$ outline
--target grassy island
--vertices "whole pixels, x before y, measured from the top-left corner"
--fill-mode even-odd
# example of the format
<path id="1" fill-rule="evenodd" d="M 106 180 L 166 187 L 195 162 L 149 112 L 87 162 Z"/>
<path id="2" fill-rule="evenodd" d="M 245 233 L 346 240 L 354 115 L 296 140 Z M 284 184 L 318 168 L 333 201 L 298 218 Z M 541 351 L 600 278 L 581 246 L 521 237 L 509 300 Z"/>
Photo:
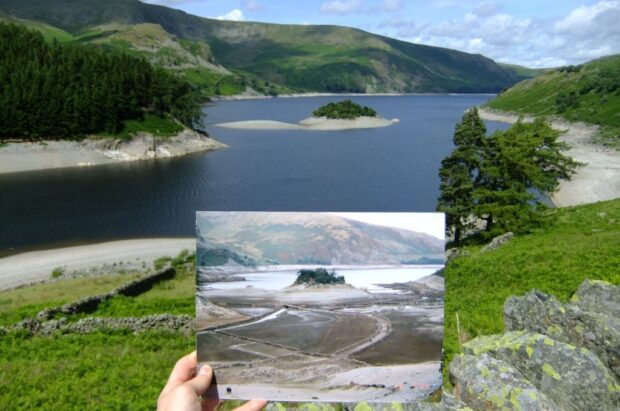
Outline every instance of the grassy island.
<path id="1" fill-rule="evenodd" d="M 330 119 L 354 119 L 361 116 L 376 117 L 377 113 L 374 109 L 357 104 L 350 100 L 346 100 L 336 103 L 330 103 L 319 108 L 313 112 L 313 117 L 326 117 Z"/>
<path id="2" fill-rule="evenodd" d="M 294 284 L 296 285 L 307 284 L 311 285 L 322 284 L 345 284 L 345 280 L 344 276 L 337 276 L 335 271 L 329 272 L 323 268 L 318 268 L 314 270 L 307 269 L 303 269 L 298 271 L 298 276 Z"/>

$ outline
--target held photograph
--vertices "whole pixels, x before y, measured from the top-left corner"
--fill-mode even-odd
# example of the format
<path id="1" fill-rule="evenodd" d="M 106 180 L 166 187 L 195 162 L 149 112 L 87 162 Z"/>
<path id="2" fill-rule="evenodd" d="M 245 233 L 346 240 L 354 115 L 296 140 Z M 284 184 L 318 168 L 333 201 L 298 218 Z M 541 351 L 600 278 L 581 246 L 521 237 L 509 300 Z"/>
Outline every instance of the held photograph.
<path id="1" fill-rule="evenodd" d="M 301 212 L 197 212 L 196 217 L 197 240 L 196 263 L 196 324 L 198 362 L 208 362 L 214 369 L 215 381 L 210 393 L 222 399 L 264 398 L 274 401 L 301 402 L 412 402 L 424 400 L 443 386 L 440 364 L 442 354 L 444 295 L 444 213 L 323 213 Z"/>

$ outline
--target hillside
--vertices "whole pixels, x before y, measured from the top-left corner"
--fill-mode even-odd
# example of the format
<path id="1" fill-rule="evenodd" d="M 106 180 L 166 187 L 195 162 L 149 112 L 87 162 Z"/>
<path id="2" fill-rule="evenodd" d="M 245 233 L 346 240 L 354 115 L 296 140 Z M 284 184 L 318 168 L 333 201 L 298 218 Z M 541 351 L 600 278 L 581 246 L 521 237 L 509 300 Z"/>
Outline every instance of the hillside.
<path id="1" fill-rule="evenodd" d="M 535 78 L 521 82 L 504 92 L 488 103 L 489 107 L 500 110 L 539 115 L 557 115 L 571 121 L 580 121 L 602 125 L 602 137 L 608 145 L 620 147 L 620 55 L 614 55 L 595 60 L 582 65 L 557 68 Z"/>
<path id="2" fill-rule="evenodd" d="M 396 264 L 416 261 L 423 258 L 443 259 L 443 241 L 427 234 L 368 224 L 343 218 L 339 216 L 325 214 L 271 213 L 267 215 L 260 213 L 197 213 L 198 241 L 199 256 L 202 249 L 225 249 L 257 264 L 321 264 L 325 265 L 342 264 Z"/>
<path id="3" fill-rule="evenodd" d="M 518 236 L 496 250 L 480 253 L 480 246 L 466 247 L 463 256 L 454 258 L 445 267 L 446 293 L 444 347 L 448 361 L 459 351 L 456 317 L 458 312 L 461 329 L 461 341 L 465 342 L 479 335 L 494 334 L 503 332 L 502 309 L 505 299 L 512 295 L 522 295 L 534 288 L 556 296 L 564 301 L 570 298 L 584 279 L 603 280 L 620 285 L 620 199 L 575 207 L 549 210 L 546 217 L 547 221 L 545 226 L 528 235 Z"/>
<path id="4" fill-rule="evenodd" d="M 368 33 L 357 29 L 333 26 L 306 26 L 224 21 L 198 17 L 173 9 L 132 0 L 114 0 L 103 2 L 95 0 L 60 0 L 52 3 L 41 0 L 0 0 L 0 11 L 9 19 L 42 30 L 47 37 L 64 41 L 93 43 L 146 56 L 153 62 L 181 73 L 204 89 L 206 94 L 230 94 L 242 92 L 250 88 L 265 94 L 296 91 L 361 92 L 497 92 L 527 77 L 510 68 L 506 68 L 485 57 L 442 48 L 414 44 Z"/>
<path id="5" fill-rule="evenodd" d="M 175 135 L 185 128 L 178 122 L 190 127 L 199 119 L 202 99 L 198 97 L 189 83 L 183 81 L 164 70 L 132 56 L 106 53 L 94 48 L 46 42 L 41 34 L 21 27 L 0 22 L 0 81 L 2 88 L 0 98 L 0 137 L 27 140 L 44 137 L 50 139 L 82 138 L 89 134 L 127 134 L 134 128 L 147 132 L 152 128 L 168 129 L 167 135 Z"/>

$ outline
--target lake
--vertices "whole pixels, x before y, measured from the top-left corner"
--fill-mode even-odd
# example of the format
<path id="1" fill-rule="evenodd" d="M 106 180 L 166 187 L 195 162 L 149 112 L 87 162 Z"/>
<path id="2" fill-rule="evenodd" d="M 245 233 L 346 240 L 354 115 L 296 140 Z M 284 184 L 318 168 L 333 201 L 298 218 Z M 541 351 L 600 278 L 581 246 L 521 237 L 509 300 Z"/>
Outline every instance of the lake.
<path id="1" fill-rule="evenodd" d="M 438 192 L 439 180 L 437 174 L 442 159 L 451 152 L 454 127 L 467 108 L 486 102 L 492 95 L 418 95 L 414 96 L 356 96 L 351 99 L 361 104 L 371 106 L 386 118 L 400 118 L 400 123 L 384 128 L 352 130 L 334 132 L 293 130 L 261 131 L 216 128 L 215 123 L 259 119 L 296 122 L 310 116 L 313 110 L 328 102 L 339 101 L 343 97 L 284 98 L 218 102 L 205 108 L 207 129 L 212 136 L 228 145 L 228 149 L 165 160 L 108 165 L 90 168 L 52 170 L 0 176 L 0 253 L 14 252 L 30 248 L 128 238 L 194 236 L 196 210 L 278 211 L 434 211 Z M 504 123 L 486 122 L 490 131 L 508 128 Z"/>
<path id="2" fill-rule="evenodd" d="M 345 281 L 356 288 L 365 289 L 372 293 L 392 292 L 399 293 L 400 291 L 391 289 L 382 285 L 411 282 L 432 274 L 444 266 L 421 266 L 423 267 L 381 268 L 336 269 L 336 275 L 345 277 Z M 249 286 L 266 290 L 281 290 L 292 285 L 298 277 L 298 270 L 274 271 L 262 271 L 238 274 L 234 276 L 243 277 L 244 281 L 223 282 L 209 283 L 204 287 L 220 290 L 242 289 Z M 332 268 L 327 265 L 326 269 L 331 272 Z M 312 270 L 315 266 L 307 266 Z"/>

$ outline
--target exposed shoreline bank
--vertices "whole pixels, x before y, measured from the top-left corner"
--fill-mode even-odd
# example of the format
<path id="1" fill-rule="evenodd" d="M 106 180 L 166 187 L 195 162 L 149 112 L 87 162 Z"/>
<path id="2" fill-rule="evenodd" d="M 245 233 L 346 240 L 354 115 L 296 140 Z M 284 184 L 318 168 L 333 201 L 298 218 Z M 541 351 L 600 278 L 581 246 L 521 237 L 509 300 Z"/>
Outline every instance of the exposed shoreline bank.
<path id="1" fill-rule="evenodd" d="M 381 97 L 416 96 L 433 96 L 452 95 L 456 96 L 461 95 L 484 95 L 495 96 L 497 93 L 424 93 L 343 93 L 334 93 L 311 92 L 307 93 L 302 93 L 282 94 L 275 96 L 251 94 L 241 94 L 226 96 L 218 96 L 210 97 L 213 102 L 222 101 L 251 100 L 258 99 L 285 98 L 296 98 L 319 97 Z"/>
<path id="2" fill-rule="evenodd" d="M 49 280 L 52 272 L 55 268 L 60 267 L 67 273 L 78 272 L 99 273 L 103 271 L 115 272 L 119 270 L 144 269 L 144 266 L 150 267 L 155 259 L 165 256 L 174 257 L 186 248 L 191 252 L 195 251 L 195 238 L 156 238 L 154 239 L 140 239 L 124 240 L 38 251 L 31 251 L 0 258 L 0 291 L 20 286 Z"/>
<path id="3" fill-rule="evenodd" d="M 558 130 L 566 131 L 559 139 L 567 143 L 572 147 L 566 153 L 575 160 L 586 164 L 585 166 L 578 168 L 570 181 L 562 180 L 558 190 L 549 197 L 556 207 L 565 207 L 614 199 L 620 197 L 620 152 L 592 143 L 592 139 L 599 131 L 598 126 L 579 122 L 569 122 L 558 118 L 550 120 L 552 127 Z M 486 120 L 514 124 L 519 118 L 518 114 L 493 110 L 486 107 L 479 107 L 479 115 Z M 534 117 L 530 115 L 523 115 L 523 119 L 528 122 L 533 121 Z"/>
<path id="4" fill-rule="evenodd" d="M 0 147 L 0 175 L 12 173 L 74 167 L 86 167 L 124 162 L 150 160 L 175 157 L 197 152 L 213 150 L 227 147 L 226 145 L 196 132 L 186 129 L 177 135 L 169 138 L 158 138 L 148 134 L 141 134 L 128 141 L 110 138 L 100 138 L 90 137 L 81 141 L 52 141 L 7 143 L 5 147 Z"/>
<path id="5" fill-rule="evenodd" d="M 386 127 L 398 123 L 398 119 L 391 120 L 380 117 L 375 117 L 361 116 L 354 119 L 329 119 L 325 117 L 311 117 L 301 121 L 298 124 L 267 120 L 257 120 L 230 122 L 215 124 L 215 126 L 219 127 L 239 129 L 264 130 L 287 130 L 332 131 L 367 128 L 373 128 Z"/>

